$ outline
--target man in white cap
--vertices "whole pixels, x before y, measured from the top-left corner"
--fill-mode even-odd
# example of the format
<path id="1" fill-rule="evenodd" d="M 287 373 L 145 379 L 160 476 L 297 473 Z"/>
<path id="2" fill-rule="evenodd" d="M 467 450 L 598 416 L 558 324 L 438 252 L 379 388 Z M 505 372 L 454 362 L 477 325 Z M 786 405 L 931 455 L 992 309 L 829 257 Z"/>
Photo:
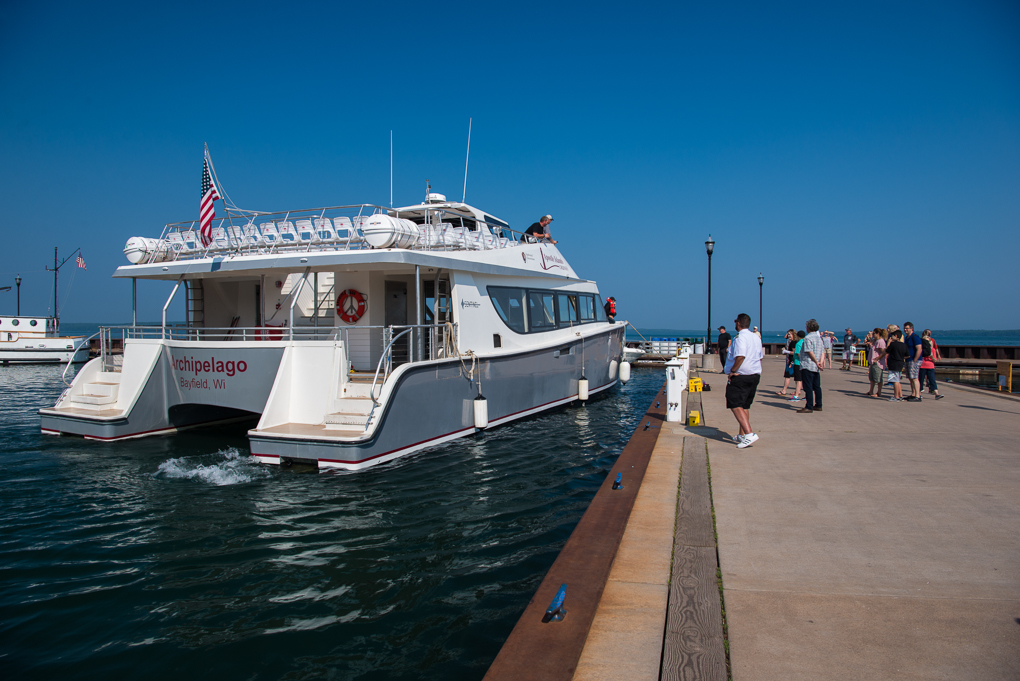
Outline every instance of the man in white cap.
<path id="1" fill-rule="evenodd" d="M 525 232 L 525 240 L 533 242 L 541 240 L 546 240 L 553 244 L 559 243 L 552 239 L 549 232 L 549 224 L 553 221 L 553 217 L 547 214 L 541 218 L 538 222 L 532 224 Z"/>

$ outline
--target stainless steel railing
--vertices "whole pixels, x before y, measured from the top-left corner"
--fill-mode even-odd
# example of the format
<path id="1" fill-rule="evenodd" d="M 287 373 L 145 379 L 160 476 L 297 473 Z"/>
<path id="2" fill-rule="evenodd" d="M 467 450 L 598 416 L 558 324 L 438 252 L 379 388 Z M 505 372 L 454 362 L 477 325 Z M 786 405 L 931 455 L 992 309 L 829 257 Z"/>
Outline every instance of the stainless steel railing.
<path id="1" fill-rule="evenodd" d="M 387 358 L 385 377 L 391 370 L 393 365 L 441 358 L 453 353 L 456 346 L 457 324 L 436 325 L 362 326 L 339 327 L 289 326 L 271 327 L 196 327 L 184 325 L 101 327 L 97 334 L 100 340 L 100 356 L 104 371 L 120 371 L 119 354 L 114 352 L 116 345 L 125 341 L 139 339 L 196 342 L 232 342 L 255 345 L 267 341 L 305 342 L 310 341 L 330 341 L 343 343 L 349 363 L 355 361 L 369 372 L 380 358 Z"/>

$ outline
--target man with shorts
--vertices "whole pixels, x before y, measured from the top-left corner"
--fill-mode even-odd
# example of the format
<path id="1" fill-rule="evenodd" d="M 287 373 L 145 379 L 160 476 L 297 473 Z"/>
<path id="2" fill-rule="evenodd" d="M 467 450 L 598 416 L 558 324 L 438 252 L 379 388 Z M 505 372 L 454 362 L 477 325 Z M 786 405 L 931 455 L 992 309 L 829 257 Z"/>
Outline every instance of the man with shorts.
<path id="1" fill-rule="evenodd" d="M 717 345 L 720 358 L 720 362 L 721 366 L 725 367 L 727 362 L 727 357 L 731 342 L 731 335 L 726 332 L 725 326 L 720 326 L 718 329 L 719 333 Z"/>
<path id="2" fill-rule="evenodd" d="M 749 410 L 753 401 L 762 371 L 761 361 L 764 355 L 761 340 L 749 330 L 751 320 L 748 314 L 740 313 L 735 321 L 738 336 L 732 341 L 724 369 L 728 377 L 726 392 L 727 408 L 733 412 L 739 427 L 738 434 L 733 438 L 739 448 L 746 448 L 759 439 L 752 429 L 749 420 Z"/>
<path id="3" fill-rule="evenodd" d="M 904 400 L 908 402 L 922 401 L 921 394 L 919 376 L 923 347 L 921 337 L 914 332 L 913 324 L 908 321 L 903 325 L 904 341 L 907 351 L 905 371 L 911 387 L 911 395 Z"/>
<path id="4" fill-rule="evenodd" d="M 842 355 L 843 363 L 840 370 L 850 371 L 853 362 L 855 346 L 858 339 L 852 332 L 851 328 L 848 327 L 845 332 Z"/>

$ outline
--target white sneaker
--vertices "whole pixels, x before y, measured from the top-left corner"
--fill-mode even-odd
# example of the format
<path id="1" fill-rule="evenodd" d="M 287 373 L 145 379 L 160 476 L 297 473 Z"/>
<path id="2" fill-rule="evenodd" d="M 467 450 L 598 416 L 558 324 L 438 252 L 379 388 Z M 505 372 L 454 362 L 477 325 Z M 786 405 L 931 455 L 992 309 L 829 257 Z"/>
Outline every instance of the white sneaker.
<path id="1" fill-rule="evenodd" d="M 737 444 L 738 444 L 742 441 L 743 437 L 743 436 L 739 434 L 732 436 L 732 441 Z"/>
<path id="2" fill-rule="evenodd" d="M 745 435 L 737 446 L 737 448 L 744 448 L 748 447 L 760 438 L 754 433 L 749 434 Z"/>

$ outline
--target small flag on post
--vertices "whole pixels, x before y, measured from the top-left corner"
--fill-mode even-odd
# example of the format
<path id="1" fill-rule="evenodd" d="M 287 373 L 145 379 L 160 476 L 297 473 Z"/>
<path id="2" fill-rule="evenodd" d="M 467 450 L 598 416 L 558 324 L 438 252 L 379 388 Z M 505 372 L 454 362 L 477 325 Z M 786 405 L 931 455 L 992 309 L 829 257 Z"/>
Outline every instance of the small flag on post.
<path id="1" fill-rule="evenodd" d="M 87 271 L 86 265 L 84 260 L 82 256 L 78 255 L 76 259 L 76 262 L 78 266 L 79 267 L 86 270 Z"/>
<path id="2" fill-rule="evenodd" d="M 200 236 L 203 246 L 208 247 L 212 240 L 212 230 L 211 223 L 215 216 L 214 201 L 220 199 L 217 189 L 212 180 L 209 170 L 208 154 L 203 163 L 200 211 Z"/>

